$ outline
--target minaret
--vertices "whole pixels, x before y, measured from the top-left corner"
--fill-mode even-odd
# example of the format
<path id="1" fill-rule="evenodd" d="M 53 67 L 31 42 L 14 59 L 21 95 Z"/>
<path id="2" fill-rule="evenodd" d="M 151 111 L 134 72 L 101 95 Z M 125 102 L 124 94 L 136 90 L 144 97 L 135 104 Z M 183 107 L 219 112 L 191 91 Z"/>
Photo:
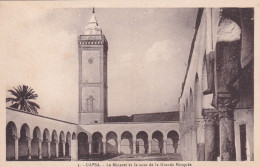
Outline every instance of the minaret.
<path id="1" fill-rule="evenodd" d="M 95 16 L 95 12 L 93 7 L 93 13 L 85 29 L 85 35 L 80 35 L 78 38 L 79 65 L 79 121 L 78 119 L 79 124 L 88 124 L 105 123 L 107 116 L 107 58 L 108 44 L 106 39 L 102 32 L 101 28 L 99 27 Z"/>

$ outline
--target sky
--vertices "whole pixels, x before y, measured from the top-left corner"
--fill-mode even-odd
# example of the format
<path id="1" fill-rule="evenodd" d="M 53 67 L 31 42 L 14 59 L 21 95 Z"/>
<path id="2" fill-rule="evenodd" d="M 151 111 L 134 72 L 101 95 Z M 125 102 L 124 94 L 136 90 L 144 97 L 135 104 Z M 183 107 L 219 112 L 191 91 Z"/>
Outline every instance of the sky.
<path id="1" fill-rule="evenodd" d="M 188 8 L 95 8 L 95 15 L 102 30 L 108 41 L 108 116 L 123 115 L 130 115 L 140 113 L 165 112 L 174 111 L 178 110 L 178 100 L 181 90 L 181 85 L 184 79 L 190 47 L 193 35 L 197 9 Z M 2 46 L 5 50 L 5 55 L 4 59 L 6 72 L 6 90 L 11 89 L 16 86 L 25 84 L 33 88 L 39 96 L 37 102 L 40 106 L 39 114 L 73 122 L 77 122 L 78 104 L 78 56 L 77 39 L 78 35 L 84 34 L 84 28 L 87 24 L 92 14 L 92 8 L 86 8 L 40 9 L 34 8 L 26 9 L 18 6 L 13 8 L 6 8 L 0 11 L 1 27 L 4 39 Z M 2 18 L 8 15 L 8 19 Z"/>

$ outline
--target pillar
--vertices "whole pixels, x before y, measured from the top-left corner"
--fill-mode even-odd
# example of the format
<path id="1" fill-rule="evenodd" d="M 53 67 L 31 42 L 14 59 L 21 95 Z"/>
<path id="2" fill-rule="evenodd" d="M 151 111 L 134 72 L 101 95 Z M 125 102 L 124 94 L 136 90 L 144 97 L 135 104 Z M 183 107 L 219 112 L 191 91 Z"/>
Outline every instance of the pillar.
<path id="1" fill-rule="evenodd" d="M 51 141 L 49 140 L 47 140 L 48 148 L 47 147 L 48 156 L 49 160 L 51 156 L 51 145 L 50 147 Z"/>
<path id="2" fill-rule="evenodd" d="M 220 141 L 221 153 L 220 153 L 222 162 L 223 161 L 232 161 L 236 160 L 235 154 L 235 150 L 234 131 L 234 118 L 233 111 L 229 110 L 230 111 L 220 111 L 219 114 L 220 123 L 219 121 L 220 135 Z"/>
<path id="3" fill-rule="evenodd" d="M 136 154 L 136 138 L 133 138 L 133 154 Z"/>
<path id="4" fill-rule="evenodd" d="M 198 128 L 197 129 L 197 160 L 200 161 L 205 161 L 205 127 L 204 123 L 205 125 L 204 121 L 200 121 L 199 124 Z"/>
<path id="5" fill-rule="evenodd" d="M 247 161 L 250 161 L 251 157 L 250 159 L 250 148 L 249 143 L 248 136 L 247 134 L 246 141 L 246 149 Z M 247 131 L 247 133 L 248 133 L 248 132 Z"/>
<path id="6" fill-rule="evenodd" d="M 27 138 L 28 144 L 28 159 L 31 159 L 31 138 Z"/>
<path id="7" fill-rule="evenodd" d="M 118 154 L 122 153 L 121 152 L 121 140 L 117 140 L 118 148 Z"/>
<path id="8" fill-rule="evenodd" d="M 62 156 L 65 157 L 65 141 L 62 141 Z"/>
<path id="9" fill-rule="evenodd" d="M 38 158 L 41 159 L 42 159 L 42 140 L 40 139 L 38 139 Z"/>
<path id="10" fill-rule="evenodd" d="M 15 138 L 15 160 L 18 160 L 19 158 L 19 151 L 18 146 L 19 148 L 18 140 L 19 142 L 19 137 L 15 136 L 14 140 Z"/>
<path id="11" fill-rule="evenodd" d="M 103 147 L 103 155 L 107 154 L 106 153 L 106 139 L 102 139 Z"/>
<path id="12" fill-rule="evenodd" d="M 167 154 L 167 139 L 164 138 L 163 141 L 163 154 Z"/>
<path id="13" fill-rule="evenodd" d="M 152 150 L 152 139 L 148 140 L 149 147 L 148 148 L 148 154 L 151 154 Z"/>
<path id="14" fill-rule="evenodd" d="M 239 124 L 236 122 L 234 122 L 235 136 L 235 141 L 236 155 L 236 161 L 241 161 L 241 146 L 240 135 L 240 131 Z"/>
<path id="15" fill-rule="evenodd" d="M 89 148 L 89 155 L 92 155 L 92 142 L 88 142 Z"/>
<path id="16" fill-rule="evenodd" d="M 56 148 L 55 153 L 56 158 L 60 157 L 59 156 L 59 141 L 57 140 L 56 139 L 55 144 Z"/>
<path id="17" fill-rule="evenodd" d="M 196 126 L 194 126 L 192 130 L 192 159 L 193 161 L 197 161 L 197 137 Z"/>
<path id="18" fill-rule="evenodd" d="M 216 129 L 216 122 L 215 115 L 218 113 L 213 110 L 203 110 L 203 114 L 205 122 L 205 161 L 216 161 L 217 159 L 215 147 L 216 141 L 215 137 Z"/>

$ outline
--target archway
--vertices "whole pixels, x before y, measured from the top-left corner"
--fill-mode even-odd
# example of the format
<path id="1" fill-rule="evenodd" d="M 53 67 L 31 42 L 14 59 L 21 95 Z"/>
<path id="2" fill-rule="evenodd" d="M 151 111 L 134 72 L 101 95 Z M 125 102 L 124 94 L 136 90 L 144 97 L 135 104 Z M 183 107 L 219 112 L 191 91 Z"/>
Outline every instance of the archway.
<path id="1" fill-rule="evenodd" d="M 155 131 L 152 135 L 152 142 L 151 146 L 152 144 L 152 150 L 151 148 L 152 153 L 162 153 L 163 147 L 163 136 L 162 132 L 158 131 Z"/>
<path id="2" fill-rule="evenodd" d="M 148 135 L 145 131 L 141 131 L 137 133 L 136 138 L 137 139 L 136 146 L 136 153 L 143 154 L 149 153 L 148 152 L 148 146 L 149 148 L 148 139 Z"/>
<path id="3" fill-rule="evenodd" d="M 106 139 L 107 143 L 106 141 L 106 147 L 107 151 L 105 151 L 109 154 L 117 154 L 118 152 L 118 147 L 117 138 L 117 134 L 115 132 L 111 131 L 108 133 L 107 132 Z"/>
<path id="4" fill-rule="evenodd" d="M 178 143 L 179 139 L 179 135 L 176 131 L 172 130 L 173 131 L 168 132 L 167 137 L 167 153 L 177 153 Z"/>
<path id="5" fill-rule="evenodd" d="M 58 157 L 58 154 L 56 150 L 57 146 L 56 146 L 58 143 L 58 136 L 56 130 L 53 130 L 52 134 L 51 147 L 51 156 L 54 157 Z"/>
<path id="6" fill-rule="evenodd" d="M 66 137 L 65 150 L 65 154 L 66 156 L 70 156 L 71 154 L 71 136 L 70 132 L 67 132 Z"/>
<path id="7" fill-rule="evenodd" d="M 44 158 L 48 158 L 49 156 L 49 154 L 50 150 L 47 150 L 51 148 L 48 148 L 48 145 L 50 141 L 50 134 L 48 129 L 46 129 L 48 128 L 44 129 L 43 134 L 42 149 L 42 157 Z"/>
<path id="8" fill-rule="evenodd" d="M 41 147 L 40 149 L 41 145 L 40 147 L 41 141 L 41 134 L 40 130 L 38 126 L 36 126 L 33 131 L 33 137 L 31 143 L 31 156 L 33 159 L 37 159 L 41 158 Z"/>
<path id="9" fill-rule="evenodd" d="M 99 132 L 95 132 L 94 134 L 93 132 L 92 138 L 93 154 L 101 154 L 103 151 L 102 152 L 103 148 L 102 139 L 103 137 L 101 133 Z"/>
<path id="10" fill-rule="evenodd" d="M 81 131 L 78 135 L 78 159 L 85 159 L 87 158 L 88 150 L 89 150 L 88 145 L 88 135 L 86 133 L 82 132 Z"/>
<path id="11" fill-rule="evenodd" d="M 29 126 L 27 124 L 23 124 L 20 131 L 19 148 L 19 159 L 24 160 L 29 158 L 30 160 L 31 156 L 31 141 L 30 141 L 31 139 Z"/>
<path id="12" fill-rule="evenodd" d="M 61 131 L 59 137 L 59 157 L 64 157 L 65 155 L 65 135 L 63 131 Z"/>
<path id="13" fill-rule="evenodd" d="M 121 138 L 121 152 L 125 154 L 132 154 L 133 152 L 133 138 L 132 134 L 128 131 L 126 131 L 122 133 Z"/>
<path id="14" fill-rule="evenodd" d="M 72 140 L 76 140 L 76 133 L 74 131 L 72 134 Z"/>
<path id="15" fill-rule="evenodd" d="M 17 140 L 17 130 L 16 126 L 14 122 L 9 122 L 6 127 L 6 160 L 14 160 L 15 158 L 15 140 Z M 18 146 L 17 144 L 16 148 Z"/>

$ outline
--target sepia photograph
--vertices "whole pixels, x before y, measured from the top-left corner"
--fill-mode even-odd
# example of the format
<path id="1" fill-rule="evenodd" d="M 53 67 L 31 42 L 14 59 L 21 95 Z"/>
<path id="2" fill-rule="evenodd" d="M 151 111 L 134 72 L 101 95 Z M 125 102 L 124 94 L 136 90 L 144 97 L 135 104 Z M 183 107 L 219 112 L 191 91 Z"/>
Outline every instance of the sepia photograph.
<path id="1" fill-rule="evenodd" d="M 4 142 L 1 148 L 5 153 L 5 163 L 28 161 L 50 161 L 77 161 L 78 167 L 99 166 L 98 164 L 79 164 L 83 161 L 98 162 L 116 162 L 113 167 L 122 166 L 118 163 L 125 161 L 137 162 L 141 161 L 162 162 L 159 166 L 193 166 L 181 161 L 255 161 L 254 144 L 254 51 L 255 9 L 251 7 L 138 7 L 103 7 L 91 5 L 79 7 L 34 7 L 26 8 L 19 4 L 1 7 L 0 18 L 8 17 L 0 22 L 4 50 L 5 86 L 5 135 L 1 137 Z"/>

